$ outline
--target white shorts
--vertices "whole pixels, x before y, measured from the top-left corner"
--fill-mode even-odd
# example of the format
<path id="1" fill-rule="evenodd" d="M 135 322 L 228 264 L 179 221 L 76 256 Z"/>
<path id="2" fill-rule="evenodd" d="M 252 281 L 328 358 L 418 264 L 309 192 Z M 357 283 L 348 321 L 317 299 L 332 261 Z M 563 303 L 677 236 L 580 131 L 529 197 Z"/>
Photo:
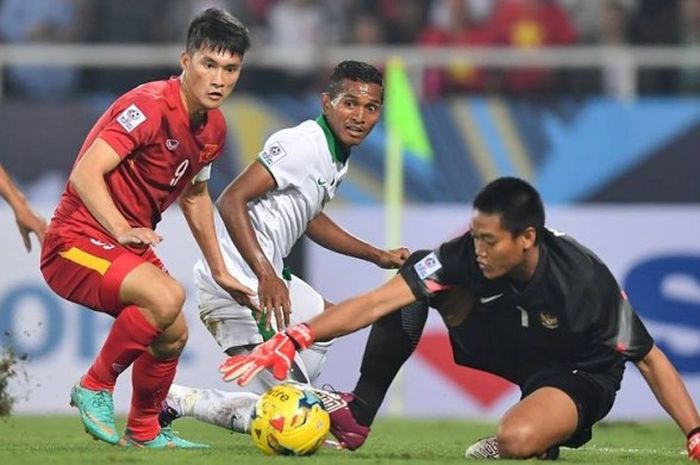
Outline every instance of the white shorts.
<path id="1" fill-rule="evenodd" d="M 248 308 L 239 304 L 221 289 L 212 287 L 205 280 L 195 279 L 196 295 L 201 320 L 224 351 L 230 348 L 262 343 L 263 339 L 252 311 Z M 292 325 L 306 321 L 324 311 L 324 301 L 321 295 L 307 283 L 293 274 L 291 281 L 286 281 L 288 285 L 291 304 L 290 323 Z M 241 276 L 232 275 L 252 289 L 257 290 L 257 280 L 245 279 Z M 275 328 L 274 315 L 271 327 Z"/>

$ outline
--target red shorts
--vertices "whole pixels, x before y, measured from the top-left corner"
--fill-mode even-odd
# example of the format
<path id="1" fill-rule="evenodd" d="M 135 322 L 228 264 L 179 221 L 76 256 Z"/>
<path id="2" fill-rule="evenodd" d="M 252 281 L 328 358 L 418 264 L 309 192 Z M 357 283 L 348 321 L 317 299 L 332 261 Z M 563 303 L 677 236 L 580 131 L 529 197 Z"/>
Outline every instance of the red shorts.
<path id="1" fill-rule="evenodd" d="M 119 295 L 121 284 L 128 273 L 141 264 L 148 262 L 165 271 L 165 267 L 150 247 L 143 249 L 143 253 L 137 254 L 120 245 L 115 241 L 110 243 L 85 236 L 67 238 L 51 232 L 46 235 L 42 250 L 41 271 L 50 288 L 63 298 L 89 308 L 117 316 L 128 303 L 121 302 Z"/>

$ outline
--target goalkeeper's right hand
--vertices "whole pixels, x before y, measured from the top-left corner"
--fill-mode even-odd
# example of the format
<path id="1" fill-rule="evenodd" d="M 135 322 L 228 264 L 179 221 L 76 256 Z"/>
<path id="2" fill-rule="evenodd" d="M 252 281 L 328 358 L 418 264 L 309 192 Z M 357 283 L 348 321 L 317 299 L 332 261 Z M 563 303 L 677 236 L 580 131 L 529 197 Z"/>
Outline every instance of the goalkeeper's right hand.
<path id="1" fill-rule="evenodd" d="M 219 370 L 223 375 L 223 379 L 230 382 L 236 379 L 239 386 L 244 386 L 263 369 L 271 369 L 275 378 L 279 380 L 285 380 L 296 351 L 306 349 L 315 341 L 310 327 L 303 323 L 290 328 L 282 333 L 278 333 L 267 341 L 257 346 L 251 353 L 233 356 L 229 358 L 220 365 Z"/>

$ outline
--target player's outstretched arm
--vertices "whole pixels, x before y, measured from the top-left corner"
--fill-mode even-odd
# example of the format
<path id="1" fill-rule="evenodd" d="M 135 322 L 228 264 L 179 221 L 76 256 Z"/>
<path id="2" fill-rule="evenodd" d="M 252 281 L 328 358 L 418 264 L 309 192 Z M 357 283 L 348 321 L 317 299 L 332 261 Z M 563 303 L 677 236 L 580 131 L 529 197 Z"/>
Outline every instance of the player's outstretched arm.
<path id="1" fill-rule="evenodd" d="M 319 245 L 329 250 L 345 255 L 371 262 L 383 268 L 388 269 L 400 267 L 410 254 L 409 250 L 405 247 L 389 250 L 379 249 L 351 234 L 331 219 L 325 213 L 321 212 L 307 226 L 306 233 L 309 238 Z"/>
<path id="2" fill-rule="evenodd" d="M 415 296 L 402 276 L 397 274 L 388 282 L 376 289 L 365 294 L 347 300 L 321 313 L 308 322 L 293 327 L 282 333 L 276 334 L 273 338 L 258 346 L 249 354 L 230 357 L 219 367 L 225 381 L 238 380 L 238 384 L 245 385 L 261 370 L 267 368 L 272 369 L 274 376 L 281 380 L 285 378 L 296 351 L 306 349 L 314 342 L 329 340 L 335 337 L 351 333 L 369 325 L 383 316 L 395 311 L 416 300 Z"/>
<path id="3" fill-rule="evenodd" d="M 257 290 L 260 309 L 265 315 L 265 322 L 266 328 L 270 328 L 270 318 L 271 312 L 275 312 L 277 329 L 281 331 L 289 324 L 289 314 L 291 310 L 291 303 L 287 286 L 278 276 L 272 265 L 265 255 L 259 243 L 248 213 L 248 203 L 265 195 L 276 188 L 276 182 L 270 173 L 261 163 L 256 161 L 251 164 L 226 188 L 217 201 L 218 209 L 225 226 L 233 242 L 243 258 L 253 271 L 258 279 L 259 285 Z"/>
<path id="4" fill-rule="evenodd" d="M 22 193 L 17 187 L 0 164 L 0 194 L 9 204 L 14 212 L 17 225 L 23 240 L 24 245 L 27 251 L 31 251 L 30 233 L 35 233 L 41 245 L 42 244 L 46 228 L 46 222 L 43 218 L 36 214 L 30 206 Z"/>
<path id="5" fill-rule="evenodd" d="M 655 344 L 648 354 L 636 364 L 660 404 L 676 422 L 688 439 L 687 443 L 689 458 L 700 462 L 700 417 L 694 404 L 679 374 L 665 355 Z"/>

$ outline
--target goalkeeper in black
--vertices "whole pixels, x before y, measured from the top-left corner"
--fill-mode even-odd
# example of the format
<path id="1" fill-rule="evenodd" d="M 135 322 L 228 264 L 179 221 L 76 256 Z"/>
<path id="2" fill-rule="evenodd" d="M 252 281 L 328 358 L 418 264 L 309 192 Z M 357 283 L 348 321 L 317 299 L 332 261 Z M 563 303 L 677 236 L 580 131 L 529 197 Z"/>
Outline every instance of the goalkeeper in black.
<path id="1" fill-rule="evenodd" d="M 499 178 L 482 189 L 475 199 L 469 232 L 430 251 L 416 251 L 402 267 L 398 275 L 381 287 L 333 307 L 308 322 L 288 329 L 246 356 L 233 357 L 222 365 L 225 380 L 239 377 L 243 384 L 263 368 L 272 368 L 280 375 L 286 357 L 316 341 L 337 337 L 374 323 L 364 354 L 360 378 L 354 392 L 339 394 L 341 409 L 331 413 L 332 430 L 341 443 L 352 450 L 361 445 L 397 371 L 416 347 L 430 306 L 438 310 L 448 329 L 454 360 L 458 364 L 490 372 L 519 385 L 523 397 L 502 417 L 495 435 L 481 440 L 466 449 L 468 458 L 557 458 L 559 446 L 578 447 L 591 439 L 591 427 L 611 410 L 627 361 L 634 362 L 660 403 L 687 437 L 689 458 L 700 461 L 700 417 L 677 371 L 653 341 L 606 265 L 592 252 L 566 235 L 545 228 L 545 211 L 539 193 L 525 181 L 515 178 Z"/>

